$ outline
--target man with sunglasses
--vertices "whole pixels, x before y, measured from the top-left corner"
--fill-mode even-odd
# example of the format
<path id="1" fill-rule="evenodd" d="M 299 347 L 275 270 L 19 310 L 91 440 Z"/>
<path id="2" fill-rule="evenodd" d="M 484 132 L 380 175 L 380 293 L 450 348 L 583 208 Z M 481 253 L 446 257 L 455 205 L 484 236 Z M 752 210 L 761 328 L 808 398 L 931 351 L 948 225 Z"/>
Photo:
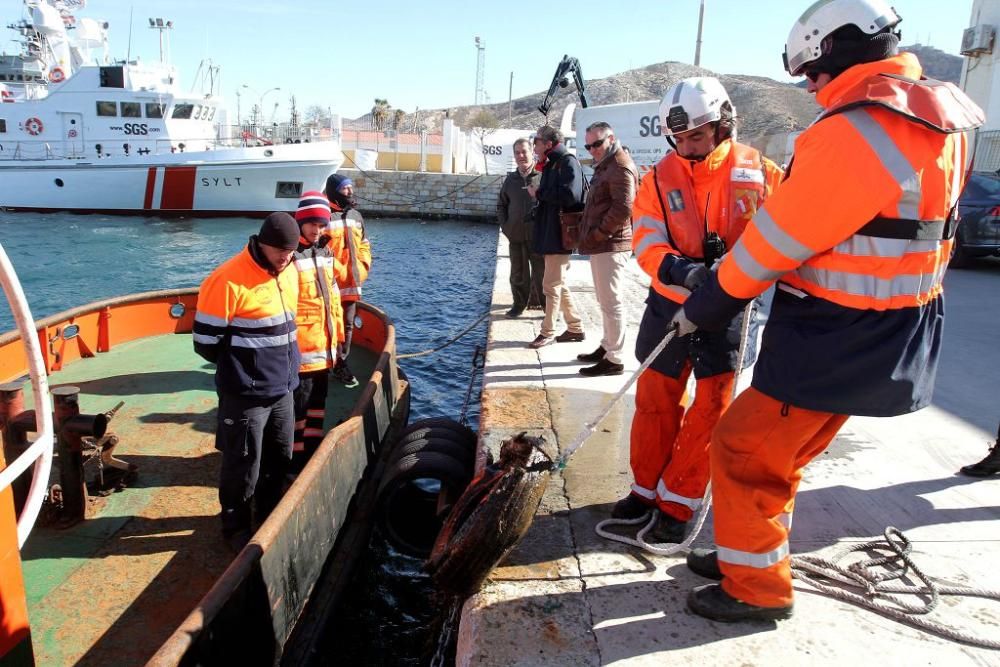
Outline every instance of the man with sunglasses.
<path id="1" fill-rule="evenodd" d="M 707 279 L 710 269 L 737 240 L 754 214 L 778 184 L 782 171 L 755 149 L 735 141 L 735 112 L 723 85 L 712 76 L 683 79 L 666 92 L 660 106 L 661 126 L 669 142 L 676 146 L 642 180 L 634 207 L 633 247 L 639 264 L 652 279 L 636 344 L 637 357 L 644 360 L 660 342 L 687 295 Z M 649 534 L 652 541 L 660 543 L 683 542 L 687 523 L 699 508 L 709 477 L 709 445 L 711 433 L 731 399 L 736 364 L 750 364 L 752 355 L 739 359 L 742 313 L 733 313 L 722 330 L 675 337 L 638 379 L 630 440 L 630 462 L 634 479 L 630 494 L 614 505 L 614 518 L 639 518 L 652 508 L 658 518 Z M 687 382 L 692 373 L 697 381 L 694 401 L 685 412 L 683 404 Z"/>
<path id="2" fill-rule="evenodd" d="M 695 614 L 722 621 L 788 618 L 794 608 L 788 540 L 796 491 L 806 464 L 826 449 L 850 414 L 888 417 L 916 411 L 930 403 L 940 351 L 944 314 L 942 282 L 953 241 L 955 208 L 966 173 L 967 142 L 964 132 L 982 124 L 982 111 L 954 85 L 921 79 L 922 69 L 915 55 L 897 52 L 899 15 L 883 0 L 823 0 L 813 3 L 793 26 L 785 47 L 785 67 L 792 76 L 806 75 L 824 113 L 796 140 L 794 157 L 782 186 L 757 214 L 718 268 L 688 299 L 673 321 L 680 333 L 721 328 L 748 302 L 776 282 L 777 287 L 750 388 L 733 401 L 712 435 L 711 454 L 716 551 L 696 549 L 688 557 L 688 566 L 697 573 L 722 582 L 693 589 L 687 604 Z"/>
<path id="3" fill-rule="evenodd" d="M 602 314 L 602 341 L 594 352 L 577 355 L 578 360 L 594 364 L 580 368 L 579 373 L 587 377 L 623 374 L 622 356 L 625 340 L 625 319 L 622 289 L 625 269 L 631 255 L 632 227 L 631 223 L 632 209 L 638 181 L 638 171 L 632 159 L 621 147 L 610 124 L 599 120 L 587 127 L 585 135 L 585 148 L 592 156 L 594 170 L 583 215 L 579 253 L 589 255 L 595 293 Z"/>

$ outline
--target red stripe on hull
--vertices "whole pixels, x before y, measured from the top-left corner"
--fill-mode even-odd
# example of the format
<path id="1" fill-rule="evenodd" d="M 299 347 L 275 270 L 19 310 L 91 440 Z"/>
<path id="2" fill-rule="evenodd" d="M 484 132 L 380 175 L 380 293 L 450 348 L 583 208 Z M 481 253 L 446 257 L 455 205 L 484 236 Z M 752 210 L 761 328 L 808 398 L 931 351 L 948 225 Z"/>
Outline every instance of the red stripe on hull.
<path id="1" fill-rule="evenodd" d="M 166 167 L 164 171 L 160 209 L 167 211 L 191 210 L 193 208 L 194 190 L 197 168 L 193 166 L 180 166 L 176 167 Z"/>
<path id="2" fill-rule="evenodd" d="M 93 209 L 71 208 L 19 207 L 5 207 L 1 208 L 5 212 L 23 212 L 46 213 L 65 212 L 83 215 L 94 214 L 107 215 L 152 216 L 165 218 L 188 217 L 196 218 L 237 217 L 263 218 L 270 214 L 271 210 L 261 211 L 220 210 L 216 211 L 200 210 L 172 210 L 168 211 L 133 209 Z M 294 210 L 289 210 L 290 214 L 294 214 Z"/>
<path id="3" fill-rule="evenodd" d="M 148 170 L 143 208 L 148 211 L 152 208 L 153 198 L 156 180 L 156 167 L 150 167 Z"/>

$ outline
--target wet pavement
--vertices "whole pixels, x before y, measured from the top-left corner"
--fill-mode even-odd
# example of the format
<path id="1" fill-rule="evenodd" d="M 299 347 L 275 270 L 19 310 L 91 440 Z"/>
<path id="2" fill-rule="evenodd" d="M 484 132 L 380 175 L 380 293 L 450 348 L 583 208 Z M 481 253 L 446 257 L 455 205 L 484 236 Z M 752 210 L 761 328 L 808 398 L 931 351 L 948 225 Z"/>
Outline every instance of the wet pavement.
<path id="1" fill-rule="evenodd" d="M 634 403 L 634 386 L 560 475 L 553 476 L 529 534 L 463 609 L 457 649 L 457 665 L 772 664 L 805 662 L 824 664 L 877 659 L 896 664 L 1000 665 L 1000 653 L 950 642 L 853 606 L 818 595 L 796 581 L 796 616 L 780 623 L 720 624 L 692 615 L 684 605 L 689 588 L 709 582 L 688 571 L 681 556 L 659 557 L 596 536 L 594 524 L 609 516 L 611 505 L 629 491 L 628 438 Z M 960 466 L 982 459 L 993 439 L 1000 410 L 997 397 L 1000 350 L 995 324 L 1000 318 L 1000 262 L 986 262 L 971 271 L 951 271 L 946 280 L 948 319 L 934 405 L 918 413 L 890 419 L 851 418 L 831 447 L 808 467 L 799 493 L 791 542 L 792 552 L 831 555 L 840 547 L 880 537 L 886 525 L 897 526 L 913 540 L 916 563 L 936 581 L 1000 590 L 1000 477 L 980 481 L 954 474 Z M 530 350 L 525 346 L 538 332 L 542 312 L 530 311 L 515 321 L 503 317 L 511 302 L 506 241 L 500 236 L 480 429 L 488 446 L 525 429 L 565 448 L 639 366 L 631 356 L 648 282 L 633 260 L 630 265 L 626 300 L 629 323 L 625 376 L 584 379 L 575 356 L 598 347 L 601 327 L 587 259 L 573 256 L 569 283 L 587 330 L 587 340 Z M 1000 602 L 946 596 L 932 618 L 986 637 L 1000 637 Z M 711 545 L 711 518 L 697 543 Z"/>

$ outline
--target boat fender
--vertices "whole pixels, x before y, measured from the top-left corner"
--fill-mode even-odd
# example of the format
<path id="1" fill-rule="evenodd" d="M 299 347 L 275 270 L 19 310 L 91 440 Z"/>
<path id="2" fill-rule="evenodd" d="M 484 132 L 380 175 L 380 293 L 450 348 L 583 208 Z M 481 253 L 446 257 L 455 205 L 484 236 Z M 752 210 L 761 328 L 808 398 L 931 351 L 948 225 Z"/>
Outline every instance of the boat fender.
<path id="1" fill-rule="evenodd" d="M 49 74 L 49 78 L 52 83 L 59 83 L 65 80 L 65 74 L 61 67 L 56 67 L 51 70 Z"/>
<path id="2" fill-rule="evenodd" d="M 392 454 L 392 461 L 398 460 L 408 455 L 421 452 L 446 454 L 464 465 L 470 477 L 474 471 L 475 461 L 475 446 L 470 447 L 446 437 L 427 437 L 419 438 L 400 443 Z"/>
<path id="3" fill-rule="evenodd" d="M 437 429 L 442 428 L 451 430 L 461 437 L 476 438 L 475 432 L 468 427 L 452 419 L 445 417 L 431 417 L 418 420 L 410 424 L 400 432 L 400 439 L 409 434 L 421 428 L 433 428 Z"/>
<path id="4" fill-rule="evenodd" d="M 416 440 L 430 438 L 442 438 L 450 440 L 460 445 L 470 448 L 474 448 L 478 440 L 473 433 L 466 434 L 457 432 L 448 428 L 440 427 L 422 427 L 408 433 L 403 434 L 398 440 L 398 446 Z"/>
<path id="5" fill-rule="evenodd" d="M 27 133 L 33 136 L 36 136 L 40 134 L 45 130 L 42 121 L 36 117 L 30 117 L 24 121 L 23 128 Z"/>
<path id="6" fill-rule="evenodd" d="M 440 482 L 441 492 L 458 497 L 465 490 L 471 480 L 472 475 L 467 466 L 446 454 L 430 452 L 417 452 L 403 457 L 387 466 L 387 470 L 379 487 L 377 518 L 382 532 L 390 543 L 402 553 L 422 558 L 429 556 L 441 527 L 442 519 L 437 512 L 438 499 L 436 493 L 428 489 L 425 481 L 434 480 Z"/>

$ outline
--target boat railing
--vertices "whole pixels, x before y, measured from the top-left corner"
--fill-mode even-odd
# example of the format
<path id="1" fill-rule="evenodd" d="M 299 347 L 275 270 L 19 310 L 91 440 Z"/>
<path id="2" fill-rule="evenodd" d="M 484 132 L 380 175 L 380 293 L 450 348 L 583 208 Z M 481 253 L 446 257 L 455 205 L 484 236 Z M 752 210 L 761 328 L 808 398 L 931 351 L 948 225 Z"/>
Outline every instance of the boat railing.
<path id="1" fill-rule="evenodd" d="M 25 348 L 32 388 L 37 434 L 35 441 L 16 458 L 0 471 L 0 491 L 10 487 L 17 478 L 34 464 L 34 469 L 27 500 L 17 522 L 18 545 L 23 546 L 36 520 L 45 497 L 52 464 L 54 435 L 51 400 L 49 394 L 46 369 L 34 322 L 22 288 L 12 265 L 1 243 L 0 245 L 0 280 Z"/>
<path id="2" fill-rule="evenodd" d="M 238 136 L 199 137 L 160 139 L 140 144 L 128 144 L 129 148 L 127 153 L 123 143 L 114 139 L 99 141 L 88 140 L 86 148 L 73 147 L 68 151 L 64 143 L 62 152 L 57 152 L 49 141 L 33 140 L 21 140 L 14 142 L 0 141 L 0 162 L 103 159 L 108 158 L 146 160 L 152 155 L 164 155 L 196 151 L 267 146 L 277 144 L 306 143 L 324 141 L 329 141 L 330 137 L 314 137 L 306 135 L 281 134 L 276 141 L 268 137 L 245 133 Z M 101 155 L 97 154 L 96 147 L 101 145 Z"/>

